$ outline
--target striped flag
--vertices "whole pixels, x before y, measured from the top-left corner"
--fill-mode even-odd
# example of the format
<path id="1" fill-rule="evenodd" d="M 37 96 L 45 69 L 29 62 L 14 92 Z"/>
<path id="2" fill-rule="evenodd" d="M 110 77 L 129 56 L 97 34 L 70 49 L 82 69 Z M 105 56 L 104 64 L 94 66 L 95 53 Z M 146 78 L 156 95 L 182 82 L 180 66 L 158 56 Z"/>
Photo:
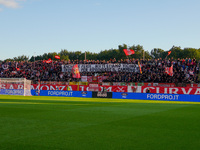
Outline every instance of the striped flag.
<path id="1" fill-rule="evenodd" d="M 166 73 L 171 76 L 173 76 L 173 65 L 170 67 L 165 67 L 165 73 Z"/>

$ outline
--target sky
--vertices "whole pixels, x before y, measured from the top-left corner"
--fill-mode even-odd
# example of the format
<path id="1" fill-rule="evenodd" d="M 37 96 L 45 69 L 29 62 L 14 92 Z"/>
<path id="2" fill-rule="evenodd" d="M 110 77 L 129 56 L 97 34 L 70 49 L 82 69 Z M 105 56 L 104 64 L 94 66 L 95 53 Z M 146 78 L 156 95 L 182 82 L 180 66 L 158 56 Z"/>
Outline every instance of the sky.
<path id="1" fill-rule="evenodd" d="M 24 55 L 29 57 L 33 56 L 42 55 L 45 53 L 54 52 L 58 53 L 62 49 L 66 49 L 69 51 L 79 51 L 83 52 L 88 51 L 97 53 L 103 50 L 113 49 L 117 49 L 119 45 L 125 44 L 129 46 L 137 45 L 141 45 L 145 50 L 150 52 L 153 48 L 160 48 L 167 51 L 174 46 L 179 46 L 182 48 L 192 47 L 193 48 L 200 48 L 200 8 L 199 10 L 200 0 L 114 0 L 0 0 L 0 60 L 3 60 Z"/>

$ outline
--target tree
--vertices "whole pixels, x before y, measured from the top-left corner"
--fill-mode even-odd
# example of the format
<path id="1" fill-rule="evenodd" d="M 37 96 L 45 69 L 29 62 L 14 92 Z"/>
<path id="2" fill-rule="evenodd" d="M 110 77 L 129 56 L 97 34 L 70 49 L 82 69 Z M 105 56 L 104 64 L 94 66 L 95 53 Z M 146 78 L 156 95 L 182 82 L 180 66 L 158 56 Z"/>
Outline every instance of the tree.
<path id="1" fill-rule="evenodd" d="M 133 58 L 138 59 L 143 59 L 143 54 L 145 51 L 143 48 L 143 46 L 139 45 L 136 46 L 134 45 L 130 47 L 129 48 L 135 51 L 135 54 L 134 54 L 129 57 Z"/>
<path id="2" fill-rule="evenodd" d="M 158 59 L 159 58 L 163 58 L 166 57 L 162 54 L 164 54 L 164 50 L 163 50 L 159 48 L 155 48 L 151 50 L 151 54 L 152 58 Z"/>
<path id="3" fill-rule="evenodd" d="M 145 51 L 142 45 L 133 45 L 129 47 L 125 44 L 118 46 L 118 49 L 114 49 L 104 50 L 98 53 L 86 52 L 86 56 L 88 60 L 106 60 L 114 59 L 114 57 L 117 61 L 122 59 L 126 59 L 127 57 L 124 52 L 123 50 L 128 48 L 134 50 L 135 54 L 128 56 L 128 58 L 143 59 L 143 54 L 145 54 L 145 59 L 156 58 L 154 59 L 161 58 L 165 59 L 167 55 L 168 58 L 180 59 L 185 58 L 196 58 L 198 61 L 200 58 L 200 47 L 199 49 L 191 48 L 187 48 L 181 49 L 181 47 L 179 46 L 172 46 L 172 47 L 169 51 L 171 51 L 171 53 L 168 57 L 168 51 L 165 51 L 163 49 L 157 48 L 152 49 L 151 52 Z M 44 53 L 43 55 L 33 56 L 30 59 L 31 62 L 39 60 L 47 60 L 50 58 L 55 61 L 55 55 L 59 55 L 62 61 L 63 60 L 84 60 L 85 58 L 85 52 L 77 51 L 69 51 L 66 49 L 61 49 L 61 51 L 57 53 L 56 52 L 50 53 Z M 6 59 L 6 61 L 22 61 L 29 60 L 29 57 L 28 57 L 24 55 L 16 57 L 12 59 Z"/>
<path id="4" fill-rule="evenodd" d="M 16 57 L 14 57 L 13 60 L 16 61 L 28 61 L 29 59 L 29 57 L 24 55 Z"/>
<path id="5" fill-rule="evenodd" d="M 190 48 L 184 48 L 183 52 L 183 56 L 185 56 L 185 58 L 192 58 L 190 59 L 195 58 L 198 60 L 200 59 L 200 51 L 198 49 Z"/>
<path id="6" fill-rule="evenodd" d="M 126 44 L 122 44 L 124 45 L 120 45 L 118 46 L 119 52 L 121 55 L 122 56 L 118 59 L 126 59 L 126 55 L 125 55 L 123 50 L 128 48 Z"/>
<path id="7" fill-rule="evenodd" d="M 65 50 L 61 50 L 61 53 L 60 51 L 59 55 L 62 61 L 63 60 L 69 60 L 69 52 L 68 51 L 64 49 Z"/>
<path id="8" fill-rule="evenodd" d="M 180 58 L 184 58 L 183 53 L 183 51 L 180 46 L 174 46 L 170 49 L 171 53 L 168 57 L 168 58 L 172 58 L 176 59 Z M 168 52 L 165 52 L 166 57 L 168 54 Z"/>

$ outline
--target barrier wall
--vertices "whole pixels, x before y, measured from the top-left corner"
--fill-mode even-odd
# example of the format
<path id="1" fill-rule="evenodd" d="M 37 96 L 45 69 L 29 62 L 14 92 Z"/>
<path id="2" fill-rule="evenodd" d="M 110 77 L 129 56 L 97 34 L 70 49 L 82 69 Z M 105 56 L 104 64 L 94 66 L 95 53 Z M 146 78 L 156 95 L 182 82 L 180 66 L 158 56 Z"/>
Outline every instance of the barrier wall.
<path id="1" fill-rule="evenodd" d="M 79 91 L 65 91 L 47 90 L 41 90 L 40 92 L 40 96 L 53 96 L 70 97 L 74 97 L 97 98 L 105 98 L 124 99 L 133 99 L 146 100 L 150 100 L 169 101 L 176 101 L 193 102 L 200 102 L 200 95 L 195 95 L 177 94 L 166 94 L 148 93 L 134 93 L 116 92 L 97 92 L 83 91 L 85 92 Z M 36 90 L 32 90 L 32 95 L 38 96 L 38 94 Z"/>

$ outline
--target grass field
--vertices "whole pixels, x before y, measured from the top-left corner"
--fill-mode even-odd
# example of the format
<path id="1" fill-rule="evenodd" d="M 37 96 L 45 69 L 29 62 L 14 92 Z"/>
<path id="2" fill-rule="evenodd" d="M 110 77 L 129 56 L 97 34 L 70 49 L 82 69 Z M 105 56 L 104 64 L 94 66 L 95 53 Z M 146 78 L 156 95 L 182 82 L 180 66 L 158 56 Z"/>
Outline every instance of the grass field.
<path id="1" fill-rule="evenodd" d="M 0 96 L 0 150 L 8 149 L 11 150 L 56 150 L 63 149 L 76 150 L 117 150 L 121 149 L 125 150 L 129 149 L 132 150 L 140 149 L 155 150 L 200 150 L 200 105 L 196 103 L 161 102 L 157 101 L 125 100 L 99 99 L 52 97 L 40 97 L 4 96 Z"/>

